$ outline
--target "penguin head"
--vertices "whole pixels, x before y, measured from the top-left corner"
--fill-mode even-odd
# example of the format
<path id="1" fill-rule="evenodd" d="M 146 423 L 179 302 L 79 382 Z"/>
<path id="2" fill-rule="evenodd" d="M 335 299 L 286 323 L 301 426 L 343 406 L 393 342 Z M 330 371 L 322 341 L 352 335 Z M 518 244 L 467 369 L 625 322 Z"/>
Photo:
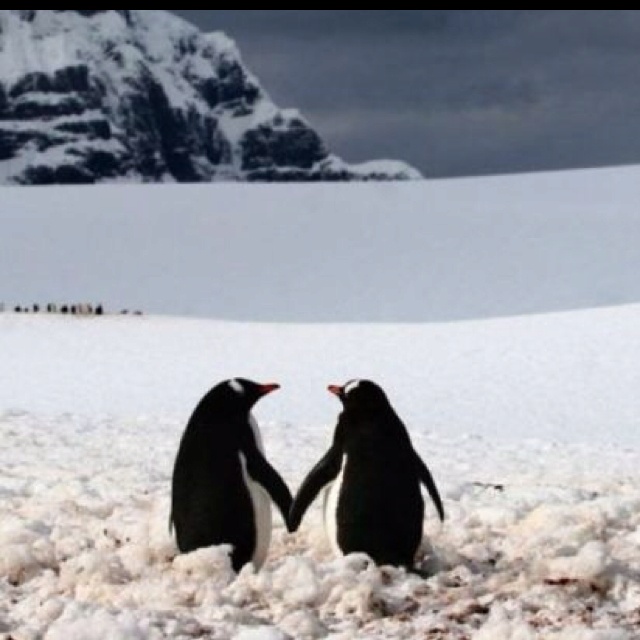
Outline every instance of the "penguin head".
<path id="1" fill-rule="evenodd" d="M 243 378 L 234 378 L 226 382 L 227 387 L 230 391 L 233 399 L 250 408 L 261 398 L 279 389 L 281 385 L 274 383 L 259 383 Z"/>
<path id="2" fill-rule="evenodd" d="M 280 388 L 280 385 L 273 383 L 259 383 L 243 378 L 234 378 L 221 382 L 213 388 L 205 398 L 206 405 L 210 406 L 214 405 L 220 407 L 225 407 L 225 410 L 235 413 L 237 411 L 250 411 L 257 401 L 268 394 Z"/>
<path id="3" fill-rule="evenodd" d="M 378 411 L 389 406 L 388 398 L 380 386 L 369 380 L 364 380 L 356 379 L 350 381 L 343 386 L 333 385 L 328 386 L 328 390 L 340 400 L 346 410 L 365 410 Z"/>

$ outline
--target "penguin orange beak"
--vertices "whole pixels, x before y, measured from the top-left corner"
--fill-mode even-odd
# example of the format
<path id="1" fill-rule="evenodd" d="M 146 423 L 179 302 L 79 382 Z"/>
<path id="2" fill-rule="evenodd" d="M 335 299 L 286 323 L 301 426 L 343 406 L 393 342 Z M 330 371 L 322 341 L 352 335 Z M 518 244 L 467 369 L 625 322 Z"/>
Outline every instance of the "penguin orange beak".
<path id="1" fill-rule="evenodd" d="M 333 394 L 339 398 L 342 396 L 343 388 L 337 385 L 331 385 L 328 387 L 328 391 Z"/>
<path id="2" fill-rule="evenodd" d="M 280 389 L 280 385 L 276 383 L 266 383 L 268 384 L 264 384 L 260 385 L 259 389 L 260 389 L 262 395 L 266 395 L 270 393 L 279 389 Z"/>

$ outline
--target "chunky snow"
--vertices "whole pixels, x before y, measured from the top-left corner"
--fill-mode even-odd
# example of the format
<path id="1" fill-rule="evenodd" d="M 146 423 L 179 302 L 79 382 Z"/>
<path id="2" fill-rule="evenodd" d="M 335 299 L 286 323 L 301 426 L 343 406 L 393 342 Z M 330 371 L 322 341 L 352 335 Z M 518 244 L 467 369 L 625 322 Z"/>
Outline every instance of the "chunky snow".
<path id="1" fill-rule="evenodd" d="M 272 311 L 281 295 L 283 315 L 296 315 L 269 270 L 304 282 L 316 270 L 346 296 L 371 283 L 391 295 L 391 303 L 378 293 L 381 314 L 407 314 L 415 323 L 346 324 L 246 322 L 160 315 L 87 317 L 0 313 L 0 637 L 4 640 L 285 639 L 635 640 L 640 623 L 640 305 L 605 307 L 614 291 L 628 302 L 639 302 L 634 285 L 637 169 L 437 184 L 418 191 L 392 185 L 354 189 L 193 189 L 6 190 L 0 203 L 0 288 L 15 302 L 47 301 L 83 300 L 111 291 L 106 301 L 162 307 L 166 312 L 202 311 L 201 300 L 213 296 L 230 317 L 242 317 L 232 297 L 273 291 L 261 301 Z M 243 376 L 283 385 L 255 408 L 268 456 L 294 491 L 329 444 L 339 405 L 326 385 L 368 377 L 383 385 L 440 487 L 448 519 L 441 525 L 428 499 L 419 565 L 426 578 L 372 565 L 365 556 L 334 558 L 322 526 L 322 499 L 315 502 L 298 534 L 288 535 L 277 512 L 267 563 L 258 574 L 250 566 L 234 577 L 226 548 L 210 548 L 180 557 L 168 529 L 170 475 L 180 436 L 197 401 L 217 381 Z M 468 307 L 479 315 L 499 315 L 517 289 L 503 288 L 505 279 L 523 277 L 542 312 L 556 309 L 558 291 L 574 282 L 576 306 L 603 308 L 456 322 L 426 322 L 410 302 L 404 305 L 385 276 L 390 269 L 410 289 L 432 265 L 439 245 L 443 262 L 428 291 L 443 301 L 452 285 L 461 296 L 483 267 L 485 307 Z M 380 200 L 393 213 L 398 242 L 420 229 L 423 242 L 407 242 L 404 254 L 392 242 L 388 253 L 360 264 L 358 251 L 388 230 Z M 325 289 L 308 286 L 303 296 L 314 316 L 332 299 Z M 514 274 L 496 248 L 522 257 Z M 288 260 L 297 241 L 309 264 Z M 545 278 L 548 256 L 555 256 L 553 281 Z M 373 300 L 364 296 L 363 315 L 376 310 Z M 149 295 L 145 269 L 159 281 Z M 454 238 L 464 244 L 444 262 Z M 561 262 L 561 243 L 572 256 Z M 475 233 L 461 233 L 463 219 Z M 477 259 L 455 262 L 467 252 Z M 178 262 L 184 281 L 174 279 Z"/>

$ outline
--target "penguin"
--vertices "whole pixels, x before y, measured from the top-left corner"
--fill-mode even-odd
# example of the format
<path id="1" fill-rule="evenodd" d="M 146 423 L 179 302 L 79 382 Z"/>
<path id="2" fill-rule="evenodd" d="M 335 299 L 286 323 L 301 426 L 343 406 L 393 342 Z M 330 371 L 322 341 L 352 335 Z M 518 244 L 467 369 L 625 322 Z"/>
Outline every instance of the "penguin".
<path id="1" fill-rule="evenodd" d="M 342 403 L 343 409 L 338 419 L 330 449 L 311 471 L 303 482 L 293 502 L 289 518 L 289 528 L 292 532 L 297 530 L 307 509 L 322 489 L 326 487 L 324 499 L 324 522 L 326 532 L 336 555 L 364 552 L 378 565 L 393 565 L 412 570 L 422 537 L 424 502 L 419 488 L 422 481 L 436 506 L 440 520 L 444 521 L 444 509 L 432 475 L 412 445 L 409 434 L 381 388 L 373 382 L 366 380 L 354 380 L 341 387 L 333 385 L 328 388 Z"/>
<path id="2" fill-rule="evenodd" d="M 181 440 L 173 471 L 170 524 L 175 530 L 178 547 L 181 553 L 188 553 L 202 547 L 225 544 L 232 545 L 231 562 L 236 573 L 250 561 L 258 571 L 265 561 L 271 537 L 271 499 L 277 505 L 286 523 L 292 500 L 291 493 L 281 477 L 266 459 L 258 426 L 250 411 L 260 398 L 280 388 L 278 384 L 261 384 L 245 379 L 233 379 L 222 382 L 210 390 L 200 401 L 189 420 Z"/>

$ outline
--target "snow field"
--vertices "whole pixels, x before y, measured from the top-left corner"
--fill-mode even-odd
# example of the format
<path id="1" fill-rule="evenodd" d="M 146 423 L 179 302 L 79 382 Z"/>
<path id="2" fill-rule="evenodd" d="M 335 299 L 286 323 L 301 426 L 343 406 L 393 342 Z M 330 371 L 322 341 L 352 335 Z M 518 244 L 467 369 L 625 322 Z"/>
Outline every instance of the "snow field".
<path id="1" fill-rule="evenodd" d="M 392 185 L 216 185 L 74 189 L 5 189 L 0 207 L 0 292 L 6 305 L 82 300 L 102 301 L 108 308 L 250 320 L 246 323 L 157 316 L 80 318 L 0 315 L 0 640 L 281 639 L 560 640 L 637 640 L 640 623 L 640 313 L 639 300 L 639 167 L 621 169 Z M 448 519 L 441 527 L 428 500 L 420 565 L 429 579 L 370 565 L 364 557 L 334 558 L 323 533 L 319 499 L 296 535 L 287 535 L 277 514 L 268 562 L 258 575 L 249 567 L 235 578 L 224 549 L 207 549 L 179 557 L 168 529 L 170 477 L 180 435 L 199 398 L 218 381 L 237 376 L 282 383 L 282 389 L 255 407 L 268 455 L 293 491 L 327 447 L 339 407 L 325 386 L 369 377 L 383 386 L 440 487 Z"/>
<path id="2" fill-rule="evenodd" d="M 240 640 L 385 638 L 633 640 L 640 622 L 640 461 L 636 404 L 639 307 L 446 325 L 321 326 L 241 324 L 170 318 L 65 318 L 0 316 L 0 437 L 2 442 L 0 492 L 0 637 L 20 640 L 176 638 L 231 638 Z M 428 499 L 420 566 L 432 576 L 425 580 L 396 569 L 372 567 L 365 557 L 333 558 L 322 529 L 319 499 L 296 535 L 287 534 L 278 515 L 266 568 L 256 574 L 249 566 L 235 578 L 224 549 L 207 549 L 179 557 L 168 529 L 170 477 L 180 435 L 198 398 L 218 380 L 235 374 L 284 383 L 283 389 L 256 407 L 268 455 L 294 492 L 328 444 L 338 407 L 325 385 L 365 374 L 381 382 L 410 430 L 414 444 L 431 469 L 444 499 L 448 519 L 441 527 Z"/>

